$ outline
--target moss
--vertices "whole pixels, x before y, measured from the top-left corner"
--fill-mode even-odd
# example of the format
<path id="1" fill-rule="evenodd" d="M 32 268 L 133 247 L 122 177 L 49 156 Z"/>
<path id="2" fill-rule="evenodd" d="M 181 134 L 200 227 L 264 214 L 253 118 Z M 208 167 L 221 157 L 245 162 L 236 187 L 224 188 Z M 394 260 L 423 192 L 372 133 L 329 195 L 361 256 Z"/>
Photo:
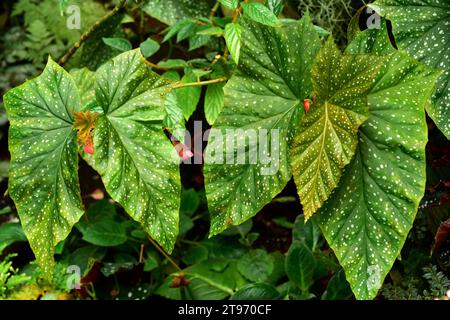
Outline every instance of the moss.
<path id="1" fill-rule="evenodd" d="M 357 12 L 352 5 L 352 1 L 344 0 L 290 0 L 294 6 L 296 6 L 299 13 L 302 14 L 308 11 L 312 17 L 315 24 L 323 27 L 330 31 L 331 31 L 339 45 L 345 44 L 347 39 L 347 27 L 352 17 Z"/>

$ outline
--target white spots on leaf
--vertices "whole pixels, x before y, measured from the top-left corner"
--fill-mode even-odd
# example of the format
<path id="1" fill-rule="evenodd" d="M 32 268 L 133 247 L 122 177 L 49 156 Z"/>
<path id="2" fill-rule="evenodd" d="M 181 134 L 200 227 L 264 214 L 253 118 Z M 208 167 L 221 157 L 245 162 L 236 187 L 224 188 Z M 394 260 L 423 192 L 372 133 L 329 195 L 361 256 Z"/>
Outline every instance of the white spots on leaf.
<path id="1" fill-rule="evenodd" d="M 108 193 L 137 221 L 141 223 L 145 230 L 168 251 L 172 250 L 178 232 L 180 192 L 179 159 L 175 150 L 162 131 L 165 114 L 164 103 L 161 93 L 166 89 L 157 77 L 145 64 L 139 50 L 134 50 L 118 56 L 97 71 L 97 100 L 104 110 L 108 110 L 107 114 L 99 118 L 94 134 L 95 155 L 94 166 L 101 175 Z"/>
<path id="2" fill-rule="evenodd" d="M 5 104 L 11 124 L 9 142 L 11 155 L 10 194 L 16 204 L 23 228 L 40 266 L 46 275 L 51 275 L 53 263 L 54 246 L 68 235 L 72 227 L 82 215 L 83 209 L 80 195 L 77 168 L 78 159 L 76 134 L 72 128 L 73 111 L 80 111 L 80 103 L 77 90 L 71 76 L 50 59 L 44 71 L 39 77 L 8 92 L 5 98 Z"/>

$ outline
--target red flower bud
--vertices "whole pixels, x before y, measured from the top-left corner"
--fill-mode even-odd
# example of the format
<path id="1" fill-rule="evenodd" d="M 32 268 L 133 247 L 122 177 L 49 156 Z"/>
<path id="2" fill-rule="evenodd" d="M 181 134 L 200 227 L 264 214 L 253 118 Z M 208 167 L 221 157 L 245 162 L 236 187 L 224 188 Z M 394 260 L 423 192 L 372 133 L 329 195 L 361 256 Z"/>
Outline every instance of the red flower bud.
<path id="1" fill-rule="evenodd" d="M 92 143 L 86 143 L 88 144 L 84 145 L 84 151 L 89 154 L 93 155 L 94 153 L 94 147 Z"/>
<path id="2" fill-rule="evenodd" d="M 303 102 L 305 112 L 308 112 L 310 108 L 311 104 L 311 101 L 309 99 L 305 99 Z"/>

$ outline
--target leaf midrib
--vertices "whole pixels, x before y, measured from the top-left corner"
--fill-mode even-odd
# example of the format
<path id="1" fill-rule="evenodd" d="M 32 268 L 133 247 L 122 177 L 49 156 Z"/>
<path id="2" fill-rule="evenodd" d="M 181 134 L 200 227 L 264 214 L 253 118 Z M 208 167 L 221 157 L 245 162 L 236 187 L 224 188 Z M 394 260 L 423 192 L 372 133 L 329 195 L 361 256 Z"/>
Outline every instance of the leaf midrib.
<path id="1" fill-rule="evenodd" d="M 140 180 L 142 181 L 146 188 L 147 193 L 151 194 L 152 190 L 154 190 L 153 186 L 149 185 L 146 180 L 142 178 L 142 174 L 140 170 L 139 171 L 139 166 L 136 165 L 136 162 L 131 153 L 130 153 L 122 139 L 122 138 L 118 131 L 110 120 L 107 114 L 105 117 L 107 119 L 108 125 L 111 129 L 113 129 L 115 133 L 119 139 L 123 149 L 125 150 L 128 156 L 131 160 L 139 175 Z M 155 214 L 154 216 L 159 222 L 161 226 L 165 222 L 161 220 L 158 214 Z M 167 239 L 168 237 L 167 233 L 166 233 L 164 228 L 159 228 L 161 233 L 161 234 L 165 234 L 165 238 Z M 154 202 L 152 198 L 153 197 L 149 197 L 149 199 L 153 205 Z M 148 210 L 145 211 L 147 215 L 143 215 L 148 217 Z M 126 172 L 123 169 L 122 172 Z"/>

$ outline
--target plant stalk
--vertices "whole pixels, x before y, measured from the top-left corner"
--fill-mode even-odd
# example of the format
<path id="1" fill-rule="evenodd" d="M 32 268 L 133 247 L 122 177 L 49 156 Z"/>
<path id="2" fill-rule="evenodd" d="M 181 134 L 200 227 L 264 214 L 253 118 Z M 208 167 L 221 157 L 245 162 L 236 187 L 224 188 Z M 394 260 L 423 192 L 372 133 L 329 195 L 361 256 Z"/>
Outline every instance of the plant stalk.
<path id="1" fill-rule="evenodd" d="M 188 87 L 203 86 L 211 84 L 224 82 L 228 79 L 226 77 L 222 77 L 220 78 L 204 81 L 202 81 L 187 83 L 178 82 L 172 85 L 172 89 L 182 88 L 184 87 Z"/>
<path id="2" fill-rule="evenodd" d="M 113 10 L 108 13 L 102 18 L 91 26 L 89 30 L 84 33 L 80 38 L 68 51 L 64 56 L 60 58 L 58 63 L 62 66 L 68 62 L 68 61 L 76 52 L 81 46 L 99 27 L 107 20 L 118 13 L 126 4 L 126 0 L 121 0 L 116 6 Z"/>

